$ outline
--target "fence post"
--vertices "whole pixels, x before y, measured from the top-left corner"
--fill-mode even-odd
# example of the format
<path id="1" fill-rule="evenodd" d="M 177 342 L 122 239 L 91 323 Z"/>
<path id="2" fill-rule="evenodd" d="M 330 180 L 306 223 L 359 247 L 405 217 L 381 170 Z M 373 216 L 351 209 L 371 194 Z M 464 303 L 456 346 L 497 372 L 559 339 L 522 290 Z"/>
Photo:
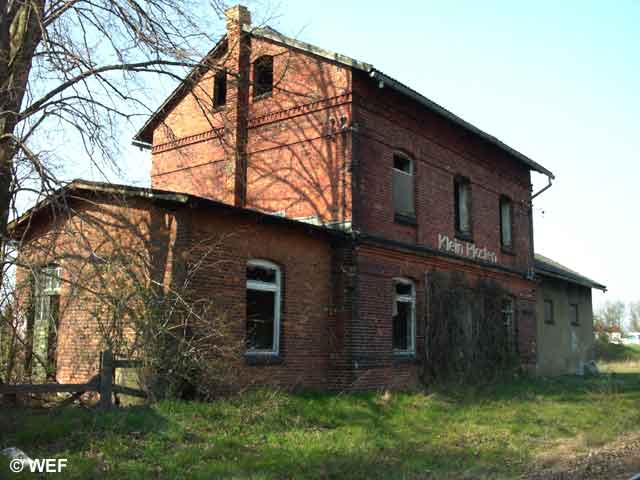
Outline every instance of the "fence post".
<path id="1" fill-rule="evenodd" d="M 114 368 L 113 363 L 114 359 L 112 350 L 107 350 L 102 352 L 101 358 L 100 381 L 100 396 L 99 407 L 102 409 L 110 409 L 112 405 L 113 383 L 113 376 Z"/>

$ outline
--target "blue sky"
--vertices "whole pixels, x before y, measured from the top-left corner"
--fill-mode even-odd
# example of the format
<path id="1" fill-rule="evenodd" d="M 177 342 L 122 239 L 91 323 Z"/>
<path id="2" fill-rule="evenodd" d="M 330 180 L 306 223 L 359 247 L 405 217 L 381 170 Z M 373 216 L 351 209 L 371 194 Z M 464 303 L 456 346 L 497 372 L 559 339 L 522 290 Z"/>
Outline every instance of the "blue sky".
<path id="1" fill-rule="evenodd" d="M 330 0 L 315 2 L 288 0 L 273 7 L 279 16 L 269 23 L 286 34 L 372 64 L 547 167 L 558 177 L 553 187 L 535 200 L 535 236 L 536 250 L 609 286 L 608 294 L 593 293 L 596 305 L 607 299 L 640 300 L 637 273 L 640 268 L 640 128 L 640 1 L 593 2 L 405 1 L 386 2 Z M 149 154 L 127 146 L 123 148 L 123 174 L 110 180 L 148 185 Z M 153 95 L 158 105 L 174 85 L 160 82 Z M 247 2 L 258 22 L 265 2 Z M 123 129 L 123 145 L 128 144 L 136 128 Z M 545 185 L 545 177 L 534 178 L 535 188 Z M 78 171 L 79 176 L 95 176 L 96 172 Z"/>

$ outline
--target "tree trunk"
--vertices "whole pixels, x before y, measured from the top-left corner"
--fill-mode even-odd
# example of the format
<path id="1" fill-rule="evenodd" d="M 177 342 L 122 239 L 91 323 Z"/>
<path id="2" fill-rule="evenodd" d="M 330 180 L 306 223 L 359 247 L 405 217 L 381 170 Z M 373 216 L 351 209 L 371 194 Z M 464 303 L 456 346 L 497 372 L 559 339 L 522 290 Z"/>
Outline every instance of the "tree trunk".
<path id="1" fill-rule="evenodd" d="M 7 229 L 13 192 L 13 164 L 17 143 L 13 137 L 16 126 L 20 119 L 19 114 L 23 99 L 27 90 L 29 76 L 35 51 L 42 38 L 40 23 L 44 9 L 44 0 L 25 2 L 1 3 L 0 14 L 0 285 L 2 284 L 5 261 L 4 255 L 7 238 Z"/>

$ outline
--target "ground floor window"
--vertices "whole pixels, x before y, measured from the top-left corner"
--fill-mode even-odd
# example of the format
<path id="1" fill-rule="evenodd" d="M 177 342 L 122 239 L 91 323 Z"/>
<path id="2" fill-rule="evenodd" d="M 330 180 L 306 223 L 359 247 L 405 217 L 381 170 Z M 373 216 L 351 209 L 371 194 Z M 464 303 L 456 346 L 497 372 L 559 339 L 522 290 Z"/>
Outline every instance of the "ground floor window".
<path id="1" fill-rule="evenodd" d="M 40 379 L 55 379 L 56 373 L 56 356 L 60 310 L 60 291 L 61 287 L 60 274 L 60 268 L 55 265 L 49 265 L 36 272 L 33 279 L 33 303 L 31 333 L 32 354 L 28 360 L 32 375 Z"/>
<path id="2" fill-rule="evenodd" d="M 508 297 L 503 300 L 502 307 L 502 315 L 504 327 L 506 332 L 506 336 L 508 349 L 512 352 L 516 352 L 516 332 L 514 306 L 514 298 Z"/>
<path id="3" fill-rule="evenodd" d="M 246 344 L 248 353 L 256 353 L 279 354 L 281 285 L 281 276 L 280 269 L 273 263 L 263 260 L 252 260 L 247 263 L 246 304 Z"/>
<path id="4" fill-rule="evenodd" d="M 413 282 L 407 279 L 397 278 L 394 281 L 393 325 L 393 348 L 395 353 L 415 353 L 415 287 Z"/>

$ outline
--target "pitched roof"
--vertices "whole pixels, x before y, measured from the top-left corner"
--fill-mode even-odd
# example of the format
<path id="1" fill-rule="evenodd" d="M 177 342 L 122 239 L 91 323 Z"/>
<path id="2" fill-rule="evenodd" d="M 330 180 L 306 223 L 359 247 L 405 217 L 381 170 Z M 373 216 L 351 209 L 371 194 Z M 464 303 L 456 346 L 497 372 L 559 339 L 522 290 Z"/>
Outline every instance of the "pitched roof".
<path id="1" fill-rule="evenodd" d="M 335 52 L 329 51 L 313 45 L 284 35 L 269 27 L 256 28 L 249 25 L 244 25 L 242 30 L 255 37 L 262 38 L 303 51 L 308 53 L 366 73 L 381 86 L 386 86 L 415 101 L 435 113 L 451 121 L 457 125 L 477 135 L 510 155 L 531 169 L 555 179 L 552 172 L 528 157 L 446 109 L 414 90 L 380 71 L 372 65 Z M 193 81 L 195 76 L 202 70 L 202 66 L 196 67 L 151 117 L 134 137 L 134 144 L 141 146 L 148 146 L 151 142 L 151 126 L 155 127 L 169 108 L 186 92 L 184 85 Z M 226 42 L 225 35 L 205 58 L 213 54 L 221 43 Z"/>
<path id="2" fill-rule="evenodd" d="M 545 276 L 556 278 L 580 285 L 601 290 L 606 291 L 607 287 L 553 260 L 540 254 L 535 254 L 534 264 L 536 273 Z"/>
<path id="3" fill-rule="evenodd" d="M 59 205 L 65 205 L 66 200 L 80 197 L 89 194 L 108 195 L 120 198 L 139 198 L 161 203 L 215 209 L 220 212 L 242 215 L 256 218 L 259 223 L 286 225 L 297 228 L 302 228 L 309 232 L 321 232 L 332 236 L 343 237 L 347 234 L 338 228 L 322 225 L 318 225 L 251 209 L 238 207 L 195 195 L 179 192 L 109 183 L 75 179 L 38 202 L 16 219 L 10 222 L 8 228 L 14 238 L 30 228 L 31 220 L 34 216 L 56 211 Z"/>

